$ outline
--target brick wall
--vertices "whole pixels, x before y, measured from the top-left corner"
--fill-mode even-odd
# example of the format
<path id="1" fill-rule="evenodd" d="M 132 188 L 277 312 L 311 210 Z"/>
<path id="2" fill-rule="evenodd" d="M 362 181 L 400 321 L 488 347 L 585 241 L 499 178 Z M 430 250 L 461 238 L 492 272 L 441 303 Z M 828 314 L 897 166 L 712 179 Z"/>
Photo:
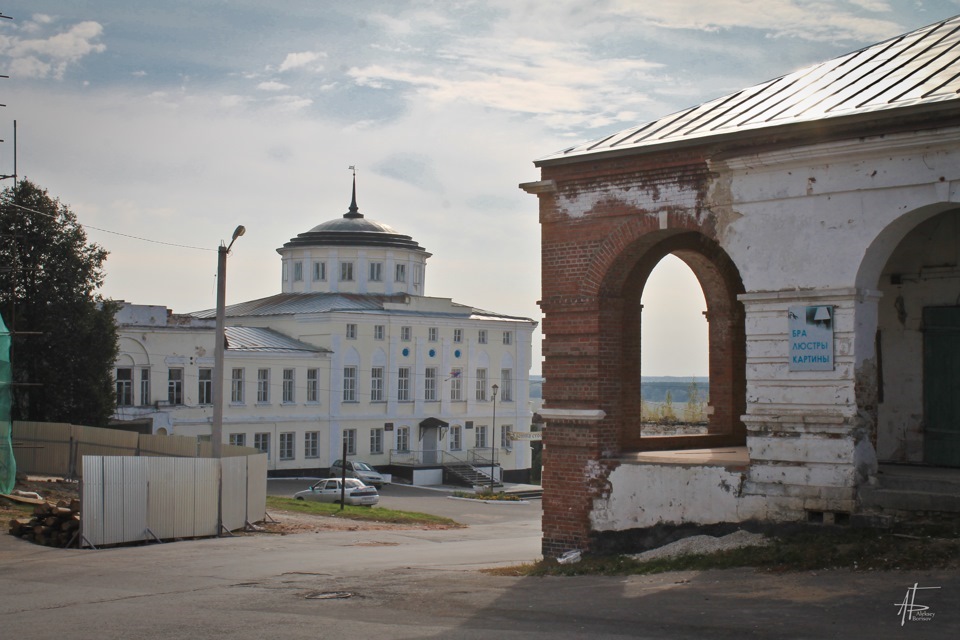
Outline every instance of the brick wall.
<path id="1" fill-rule="evenodd" d="M 649 275 L 663 257 L 673 253 L 691 267 L 703 287 L 709 313 L 711 404 L 714 408 L 709 431 L 727 442 L 743 443 L 745 431 L 739 417 L 745 412 L 743 309 L 735 296 L 744 290 L 736 268 L 719 246 L 716 220 L 706 199 L 712 177 L 704 160 L 695 155 L 674 154 L 657 158 L 597 160 L 543 167 L 542 179 L 556 181 L 556 191 L 539 194 L 542 231 L 542 299 L 544 344 L 545 408 L 602 410 L 606 417 L 596 422 L 548 419 L 544 437 L 543 553 L 548 558 L 572 549 L 589 549 L 592 502 L 607 491 L 607 476 L 622 452 L 644 448 L 639 426 L 641 293 Z M 688 446 L 703 446 L 702 441 L 690 440 Z"/>

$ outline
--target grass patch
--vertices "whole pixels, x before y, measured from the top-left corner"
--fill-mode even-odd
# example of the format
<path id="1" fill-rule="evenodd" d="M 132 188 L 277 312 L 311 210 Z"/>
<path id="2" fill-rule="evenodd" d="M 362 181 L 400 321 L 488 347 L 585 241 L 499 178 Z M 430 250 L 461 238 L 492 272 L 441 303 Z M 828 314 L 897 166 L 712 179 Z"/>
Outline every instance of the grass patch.
<path id="1" fill-rule="evenodd" d="M 346 505 L 342 512 L 339 504 L 315 502 L 275 496 L 267 496 L 267 509 L 273 509 L 321 516 L 342 518 L 354 520 L 416 525 L 436 525 L 459 528 L 460 524 L 449 518 L 416 512 L 399 511 L 375 507 L 354 506 Z"/>
<path id="2" fill-rule="evenodd" d="M 770 538 L 770 546 L 733 549 L 710 554 L 699 554 L 640 561 L 627 556 L 586 556 L 578 563 L 562 565 L 552 559 L 524 565 L 492 569 L 486 572 L 496 575 L 515 576 L 638 575 L 677 571 L 721 569 L 751 567 L 774 572 L 787 572 L 834 569 L 867 570 L 905 570 L 960 569 L 960 533 L 955 526 L 924 529 L 911 529 L 909 533 L 865 529 L 823 528 Z"/>

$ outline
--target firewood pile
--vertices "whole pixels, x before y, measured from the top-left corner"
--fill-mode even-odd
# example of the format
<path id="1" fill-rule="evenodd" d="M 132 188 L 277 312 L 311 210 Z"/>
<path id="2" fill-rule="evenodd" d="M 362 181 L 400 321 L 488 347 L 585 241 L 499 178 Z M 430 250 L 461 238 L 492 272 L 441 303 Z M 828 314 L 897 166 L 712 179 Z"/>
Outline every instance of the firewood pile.
<path id="1" fill-rule="evenodd" d="M 80 526 L 80 500 L 62 500 L 55 504 L 47 502 L 34 506 L 32 518 L 15 518 L 10 521 L 9 534 L 41 545 L 58 547 L 79 546 L 78 539 L 78 533 Z"/>

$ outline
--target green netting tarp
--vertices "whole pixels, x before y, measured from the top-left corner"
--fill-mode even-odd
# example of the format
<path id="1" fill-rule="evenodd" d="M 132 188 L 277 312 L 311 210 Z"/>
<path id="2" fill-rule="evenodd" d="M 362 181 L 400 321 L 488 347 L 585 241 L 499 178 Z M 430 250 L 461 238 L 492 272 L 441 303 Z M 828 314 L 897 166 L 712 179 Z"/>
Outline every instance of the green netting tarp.
<path id="1" fill-rule="evenodd" d="M 11 398 L 11 391 L 12 373 L 10 359 L 10 350 L 11 336 L 1 316 L 0 319 L 0 494 L 8 494 L 14 489 L 16 476 L 16 464 L 13 453 L 12 444 Z"/>

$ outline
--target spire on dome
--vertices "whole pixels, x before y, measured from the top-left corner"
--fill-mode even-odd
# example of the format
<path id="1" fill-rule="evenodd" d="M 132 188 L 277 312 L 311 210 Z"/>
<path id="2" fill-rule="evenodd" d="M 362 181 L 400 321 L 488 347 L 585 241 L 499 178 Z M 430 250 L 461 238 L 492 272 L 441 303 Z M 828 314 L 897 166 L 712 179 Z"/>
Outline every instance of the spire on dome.
<path id="1" fill-rule="evenodd" d="M 353 171 L 353 177 L 352 198 L 349 210 L 343 217 L 349 219 L 364 218 L 363 214 L 359 213 L 358 207 L 356 201 L 356 171 L 355 166 L 350 166 L 349 169 Z"/>

